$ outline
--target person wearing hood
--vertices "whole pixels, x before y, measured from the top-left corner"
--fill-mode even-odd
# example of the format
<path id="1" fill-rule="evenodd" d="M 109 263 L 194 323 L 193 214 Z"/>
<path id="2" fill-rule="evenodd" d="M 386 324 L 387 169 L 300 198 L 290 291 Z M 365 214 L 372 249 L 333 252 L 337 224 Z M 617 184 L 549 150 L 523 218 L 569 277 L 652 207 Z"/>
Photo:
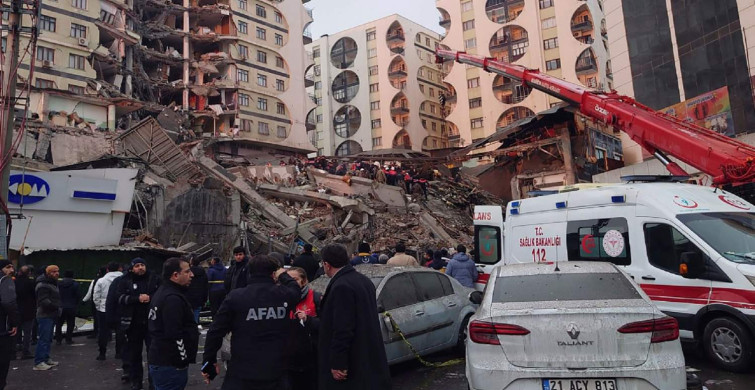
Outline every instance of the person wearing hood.
<path id="1" fill-rule="evenodd" d="M 214 316 L 223 300 L 226 294 L 225 288 L 221 282 L 223 282 L 225 278 L 227 270 L 218 257 L 214 257 L 210 259 L 210 266 L 207 271 L 207 275 L 209 284 L 209 297 L 211 313 Z"/>
<path id="2" fill-rule="evenodd" d="M 60 292 L 62 312 L 57 324 L 55 333 L 56 337 L 56 344 L 61 346 L 63 338 L 62 325 L 66 323 L 66 332 L 65 336 L 67 345 L 73 344 L 72 338 L 75 325 L 75 318 L 77 305 L 80 298 L 79 283 L 75 281 L 73 271 L 69 270 L 64 272 L 64 277 L 59 281 L 58 286 Z"/>
<path id="3" fill-rule="evenodd" d="M 457 253 L 453 255 L 452 259 L 449 262 L 446 269 L 446 274 L 452 277 L 465 287 L 474 288 L 474 284 L 478 277 L 478 272 L 475 264 L 466 253 L 466 246 L 459 244 L 456 249 Z"/>
<path id="4" fill-rule="evenodd" d="M 48 370 L 59 363 L 50 359 L 50 352 L 54 330 L 55 322 L 60 315 L 61 307 L 61 298 L 58 286 L 59 268 L 55 265 L 51 265 L 45 268 L 45 274 L 38 279 L 35 289 L 37 300 L 37 311 L 36 315 L 38 326 L 38 335 L 39 339 L 36 347 L 33 370 Z"/>
<path id="5" fill-rule="evenodd" d="M 0 261 L 0 368 L 0 390 L 5 390 L 7 376 L 11 360 L 14 358 L 15 351 L 14 349 L 17 330 L 20 323 L 15 290 L 15 285 L 13 278 L 15 271 L 13 264 L 5 258 Z"/>
<path id="6" fill-rule="evenodd" d="M 247 266 L 249 261 L 248 257 L 247 257 L 243 246 L 239 246 L 233 249 L 233 259 L 230 266 L 227 271 L 225 276 L 224 285 L 227 294 L 237 288 L 241 288 L 246 287 L 248 278 Z"/>
<path id="7" fill-rule="evenodd" d="M 110 262 L 107 266 L 108 272 L 102 278 L 98 279 L 94 287 L 92 297 L 97 311 L 95 315 L 98 317 L 98 340 L 99 354 L 96 360 L 105 360 L 106 356 L 107 345 L 111 337 L 113 326 L 107 320 L 106 308 L 108 292 L 111 285 L 115 279 L 123 275 L 121 265 L 116 262 Z"/>
<path id="8" fill-rule="evenodd" d="M 191 271 L 194 276 L 188 289 L 187 296 L 192 306 L 195 322 L 199 325 L 199 316 L 202 308 L 207 301 L 208 297 L 209 282 L 207 274 L 203 267 L 200 265 L 201 260 L 197 258 L 192 258 L 190 262 L 191 266 Z"/>
<path id="9" fill-rule="evenodd" d="M 441 250 L 437 250 L 433 252 L 432 259 L 431 261 L 427 263 L 427 266 L 431 268 L 436 270 L 440 270 L 444 267 L 446 266 L 446 262 L 443 258 L 443 253 Z"/>
<path id="10" fill-rule="evenodd" d="M 350 264 L 353 266 L 364 264 L 379 264 L 379 256 L 376 252 L 375 254 L 371 253 L 371 249 L 369 243 L 365 242 L 361 242 L 358 246 L 358 254 L 350 260 Z"/>

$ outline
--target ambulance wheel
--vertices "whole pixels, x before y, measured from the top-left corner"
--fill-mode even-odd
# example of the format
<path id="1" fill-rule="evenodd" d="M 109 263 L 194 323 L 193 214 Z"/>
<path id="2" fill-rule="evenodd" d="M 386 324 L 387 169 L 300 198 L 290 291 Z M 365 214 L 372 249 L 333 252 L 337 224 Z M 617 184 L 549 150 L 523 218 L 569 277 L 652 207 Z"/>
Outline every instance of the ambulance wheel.
<path id="1" fill-rule="evenodd" d="M 705 326 L 703 340 L 703 347 L 710 361 L 722 369 L 733 372 L 744 372 L 750 370 L 753 359 L 753 344 L 751 335 L 741 322 L 735 319 L 723 317 L 714 319 Z"/>

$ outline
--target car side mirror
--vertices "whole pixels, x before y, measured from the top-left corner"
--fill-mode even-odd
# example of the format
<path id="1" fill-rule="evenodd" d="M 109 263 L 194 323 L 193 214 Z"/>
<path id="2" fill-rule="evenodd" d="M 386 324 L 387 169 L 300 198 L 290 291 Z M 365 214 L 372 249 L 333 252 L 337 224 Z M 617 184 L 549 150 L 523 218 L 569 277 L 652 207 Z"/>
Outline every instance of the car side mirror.
<path id="1" fill-rule="evenodd" d="M 483 296 L 482 292 L 478 291 L 474 291 L 469 294 L 469 301 L 474 304 L 478 305 L 482 303 L 483 297 Z"/>
<path id="2" fill-rule="evenodd" d="M 680 255 L 680 260 L 679 272 L 684 278 L 693 279 L 699 278 L 705 271 L 705 265 L 702 257 L 699 252 L 685 252 Z"/>

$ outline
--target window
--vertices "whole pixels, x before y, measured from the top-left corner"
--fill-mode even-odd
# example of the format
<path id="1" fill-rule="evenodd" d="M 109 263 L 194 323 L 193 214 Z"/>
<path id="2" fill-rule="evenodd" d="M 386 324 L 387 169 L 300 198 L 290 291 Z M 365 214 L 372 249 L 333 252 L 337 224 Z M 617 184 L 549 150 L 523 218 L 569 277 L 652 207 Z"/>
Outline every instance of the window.
<path id="1" fill-rule="evenodd" d="M 436 131 L 437 129 L 437 124 L 436 122 L 432 122 L 431 127 L 433 131 Z"/>
<path id="2" fill-rule="evenodd" d="M 475 22 L 474 20 L 475 19 L 463 22 L 462 27 L 463 27 L 463 31 L 467 31 L 475 28 Z"/>
<path id="3" fill-rule="evenodd" d="M 240 131 L 249 132 L 253 131 L 252 130 L 252 121 L 247 119 L 241 119 L 240 127 Z"/>
<path id="4" fill-rule="evenodd" d="M 77 95 L 84 95 L 85 91 L 85 87 L 69 84 L 68 89 L 68 91 Z"/>
<path id="5" fill-rule="evenodd" d="M 552 7 L 554 6 L 553 0 L 539 0 L 539 7 L 540 9 L 544 9 Z"/>
<path id="6" fill-rule="evenodd" d="M 266 8 L 260 5 L 256 5 L 256 14 L 257 16 L 262 18 L 266 18 Z"/>
<path id="7" fill-rule="evenodd" d="M 434 88 L 430 87 L 429 90 L 429 96 L 431 97 L 435 97 L 435 92 Z"/>
<path id="8" fill-rule="evenodd" d="M 682 234 L 676 229 L 670 225 L 658 223 L 646 223 L 644 226 L 645 242 L 649 263 L 653 266 L 674 274 L 679 274 L 679 267 L 681 263 L 681 257 L 683 253 L 693 252 L 698 254 L 702 260 L 705 256 L 696 245 L 691 242 Z"/>
<path id="9" fill-rule="evenodd" d="M 266 40 L 266 30 L 262 28 L 258 27 L 256 29 L 256 37 L 261 40 Z"/>
<path id="10" fill-rule="evenodd" d="M 641 300 L 642 297 L 635 286 L 622 274 L 618 272 L 606 273 L 582 273 L 564 274 L 555 272 L 546 274 L 502 277 L 497 280 L 492 295 L 493 302 L 519 303 L 526 302 L 571 301 L 635 300 Z M 575 288 L 575 286 L 587 286 L 591 288 Z M 542 286 L 549 286 L 543 289 Z"/>
<path id="11" fill-rule="evenodd" d="M 85 68 L 85 57 L 78 55 L 73 54 L 69 54 L 69 63 L 68 67 L 74 69 L 84 70 Z"/>
<path id="12" fill-rule="evenodd" d="M 369 67 L 369 76 L 378 75 L 378 66 L 376 65 Z"/>
<path id="13" fill-rule="evenodd" d="M 258 122 L 258 133 L 262 135 L 269 135 L 269 128 L 268 123 L 262 122 Z"/>
<path id="14" fill-rule="evenodd" d="M 313 48 L 313 58 L 319 58 L 320 56 L 320 50 L 319 48 L 315 48 L 314 50 Z"/>
<path id="15" fill-rule="evenodd" d="M 469 99 L 469 108 L 471 109 L 481 107 L 481 103 L 482 99 L 480 98 Z"/>
<path id="16" fill-rule="evenodd" d="M 475 248 L 482 248 L 478 251 L 477 262 L 490 265 L 498 262 L 501 258 L 501 251 L 502 245 L 500 228 L 491 226 L 475 226 Z"/>
<path id="17" fill-rule="evenodd" d="M 87 36 L 87 31 L 86 26 L 74 23 L 71 23 L 71 32 L 70 30 L 71 37 L 80 38 L 86 38 Z"/>
<path id="18" fill-rule="evenodd" d="M 286 113 L 286 109 L 284 104 L 280 102 L 277 102 L 276 105 L 276 110 L 277 114 L 281 115 L 285 115 Z"/>
<path id="19" fill-rule="evenodd" d="M 276 90 L 279 91 L 284 91 L 285 89 L 285 85 L 284 81 L 280 79 L 276 79 Z"/>
<path id="20" fill-rule="evenodd" d="M 248 33 L 248 25 L 247 23 L 243 21 L 239 21 L 238 23 L 238 27 L 239 33 L 246 34 Z"/>
<path id="21" fill-rule="evenodd" d="M 377 138 L 372 138 L 372 143 L 373 147 L 377 147 L 382 145 L 382 137 L 375 137 Z"/>
<path id="22" fill-rule="evenodd" d="M 384 286 L 378 299 L 378 306 L 387 311 L 416 304 L 418 301 L 415 286 L 408 274 L 399 274 L 390 278 Z"/>
<path id="23" fill-rule="evenodd" d="M 430 112 L 433 114 L 437 113 L 436 112 L 436 106 L 431 104 L 430 107 Z"/>
<path id="24" fill-rule="evenodd" d="M 283 44 L 283 36 L 279 34 L 275 34 L 275 44 L 279 46 L 282 46 Z M 264 39 L 263 37 L 262 39 Z"/>
<path id="25" fill-rule="evenodd" d="M 556 27 L 556 19 L 555 17 L 552 17 L 544 19 L 541 22 L 542 29 L 546 29 Z"/>
<path id="26" fill-rule="evenodd" d="M 553 38 L 547 39 L 543 41 L 543 46 L 545 50 L 557 48 L 558 46 L 558 39 L 559 38 L 555 37 Z"/>
<path id="27" fill-rule="evenodd" d="M 238 2 L 240 10 L 247 10 L 247 6 L 248 4 L 247 0 L 239 0 Z"/>
<path id="28" fill-rule="evenodd" d="M 462 12 L 471 11 L 473 7 L 472 6 L 472 1 L 469 1 L 461 3 L 461 6 Z"/>
<path id="29" fill-rule="evenodd" d="M 426 129 L 427 127 L 427 123 L 426 119 L 422 119 L 421 121 L 422 127 Z"/>
<path id="30" fill-rule="evenodd" d="M 464 41 L 464 45 L 466 49 L 475 48 L 476 46 L 476 38 L 470 38 L 472 39 L 467 39 Z"/>
<path id="31" fill-rule="evenodd" d="M 378 92 L 379 90 L 379 84 L 377 83 L 373 84 L 370 84 L 369 89 L 370 92 Z"/>
<path id="32" fill-rule="evenodd" d="M 54 63 L 54 51 L 53 49 L 41 46 L 37 46 L 37 61 L 48 61 L 52 63 Z"/>
<path id="33" fill-rule="evenodd" d="M 239 82 L 248 82 L 249 80 L 249 72 L 248 70 L 238 69 L 237 72 L 237 77 Z"/>
<path id="34" fill-rule="evenodd" d="M 75 8 L 86 10 L 87 8 L 87 0 L 72 0 L 72 6 Z"/>
<path id="35" fill-rule="evenodd" d="M 238 48 L 239 56 L 243 59 L 249 58 L 248 57 L 248 52 L 249 50 L 247 46 L 243 45 L 239 45 Z"/>
<path id="36" fill-rule="evenodd" d="M 479 87 L 479 77 L 475 77 L 477 78 L 468 79 L 468 88 L 475 88 Z"/>
<path id="37" fill-rule="evenodd" d="M 280 12 L 276 11 L 275 11 L 274 15 L 274 19 L 276 23 L 282 23 L 283 21 L 282 15 Z"/>
<path id="38" fill-rule="evenodd" d="M 425 86 L 422 84 L 419 85 L 421 93 L 423 93 L 424 95 L 425 91 Z"/>
<path id="39" fill-rule="evenodd" d="M 276 56 L 276 67 L 280 68 L 284 68 L 285 66 L 283 58 L 279 56 Z"/>
<path id="40" fill-rule="evenodd" d="M 250 99 L 249 95 L 245 94 L 239 94 L 239 105 L 244 106 L 249 106 L 250 100 Z"/>
<path id="41" fill-rule="evenodd" d="M 321 114 L 317 114 L 316 117 L 317 123 L 322 123 L 323 121 L 323 115 Z"/>
<path id="42" fill-rule="evenodd" d="M 473 129 L 478 128 L 482 128 L 483 126 L 483 118 L 476 118 L 471 120 L 471 128 Z"/>
<path id="43" fill-rule="evenodd" d="M 602 261 L 611 262 L 618 265 L 631 265 L 631 254 L 628 237 L 628 226 L 625 218 L 603 218 L 599 219 L 567 222 L 567 251 L 570 260 Z"/>
<path id="44" fill-rule="evenodd" d="M 314 89 L 317 90 L 323 89 L 322 88 L 322 82 L 320 81 L 316 81 L 314 85 Z"/>
<path id="45" fill-rule="evenodd" d="M 263 98 L 258 98 L 257 105 L 258 110 L 267 111 L 267 99 Z"/>
<path id="46" fill-rule="evenodd" d="M 546 61 L 546 70 L 555 70 L 560 68 L 561 66 L 560 59 L 556 59 L 552 60 Z"/>
<path id="47" fill-rule="evenodd" d="M 379 110 L 380 108 L 380 101 L 375 101 L 370 103 L 371 110 Z"/>
<path id="48" fill-rule="evenodd" d="M 257 61 L 261 63 L 267 63 L 267 55 L 265 52 L 259 51 L 257 53 Z"/>
<path id="49" fill-rule="evenodd" d="M 370 31 L 366 33 L 366 39 L 367 41 L 371 41 L 376 39 L 376 32 L 374 31 Z"/>
<path id="50" fill-rule="evenodd" d="M 425 45 L 429 47 L 430 45 L 431 47 L 430 39 L 431 38 L 427 37 L 425 39 Z"/>
<path id="51" fill-rule="evenodd" d="M 44 15 L 39 16 L 39 28 L 42 30 L 46 31 L 55 32 L 56 30 L 56 18 Z"/>
<path id="52" fill-rule="evenodd" d="M 373 58 L 377 56 L 377 50 L 376 48 L 372 48 L 368 50 L 368 58 Z"/>
<path id="53" fill-rule="evenodd" d="M 48 80 L 37 78 L 35 81 L 35 87 L 38 88 L 54 88 L 54 82 L 50 80 Z"/>
<path id="54" fill-rule="evenodd" d="M 258 74 L 257 77 L 257 84 L 258 86 L 267 87 L 267 76 L 260 74 Z"/>
<path id="55" fill-rule="evenodd" d="M 381 123 L 381 119 L 376 119 L 371 121 L 371 128 L 374 129 L 380 128 L 382 127 Z"/>
<path id="56" fill-rule="evenodd" d="M 441 283 L 439 274 L 430 272 L 417 272 L 410 274 L 417 287 L 417 292 L 418 292 L 420 301 L 427 301 L 437 299 L 443 297 L 445 295 L 444 289 Z"/>
<path id="57" fill-rule="evenodd" d="M 286 138 L 287 134 L 286 127 L 284 126 L 277 126 L 277 137 L 280 138 Z"/>

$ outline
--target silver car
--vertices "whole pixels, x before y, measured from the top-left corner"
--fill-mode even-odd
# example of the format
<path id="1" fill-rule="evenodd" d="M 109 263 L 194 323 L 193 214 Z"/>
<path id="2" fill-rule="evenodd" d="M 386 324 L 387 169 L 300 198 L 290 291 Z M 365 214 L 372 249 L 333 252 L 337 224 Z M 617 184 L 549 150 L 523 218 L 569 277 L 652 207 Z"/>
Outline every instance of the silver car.
<path id="1" fill-rule="evenodd" d="M 478 312 L 470 319 L 467 346 L 466 372 L 470 389 L 563 390 L 575 389 L 584 390 L 681 390 L 686 388 L 685 364 L 679 339 L 679 329 L 676 320 L 663 314 L 625 273 L 609 263 L 568 261 L 557 264 L 536 263 L 499 266 L 494 270 L 484 293 L 476 292 L 471 295 L 470 301 L 481 303 Z"/>
<path id="2" fill-rule="evenodd" d="M 404 267 L 364 264 L 355 267 L 357 271 L 369 277 L 376 286 L 378 311 L 375 319 L 380 322 L 382 335 L 389 364 L 412 360 L 415 356 L 385 316 L 385 312 L 390 313 L 400 329 L 420 355 L 425 355 L 455 347 L 463 348 L 467 323 L 477 307 L 469 301 L 469 294 L 475 290 L 463 286 L 454 279 L 440 272 L 428 268 Z M 323 276 L 311 283 L 312 289 L 324 293 L 330 278 Z"/>

